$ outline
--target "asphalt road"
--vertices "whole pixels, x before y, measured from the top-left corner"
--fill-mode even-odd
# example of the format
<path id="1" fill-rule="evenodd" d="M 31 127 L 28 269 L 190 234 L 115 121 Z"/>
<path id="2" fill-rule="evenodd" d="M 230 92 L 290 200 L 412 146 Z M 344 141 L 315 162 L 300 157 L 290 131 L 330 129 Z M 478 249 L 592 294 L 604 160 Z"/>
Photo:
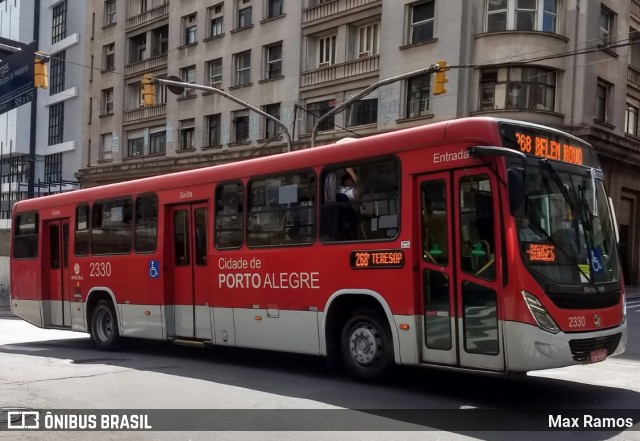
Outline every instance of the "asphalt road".
<path id="1" fill-rule="evenodd" d="M 590 440 L 640 440 L 640 431 L 574 432 L 521 432 L 468 430 L 468 421 L 461 419 L 460 409 L 499 409 L 472 418 L 489 421 L 488 428 L 494 427 L 492 419 L 508 418 L 508 426 L 525 430 L 531 427 L 532 415 L 600 412 L 604 410 L 640 412 L 640 344 L 634 336 L 640 335 L 640 299 L 629 301 L 629 345 L 626 353 L 598 364 L 535 372 L 516 378 L 413 368 L 399 368 L 393 378 L 382 384 L 367 384 L 355 382 L 341 373 L 329 370 L 322 358 L 228 348 L 187 348 L 159 342 L 131 341 L 121 351 L 109 353 L 94 350 L 85 334 L 37 329 L 19 319 L 0 317 L 0 408 L 53 409 L 217 409 L 210 418 L 222 419 L 235 431 L 201 432 L 0 432 L 2 439 L 91 440 L 206 440 L 210 439 L 307 440 L 323 439 L 376 440 L 457 440 L 468 439 L 501 440 L 573 439 Z M 451 413 L 434 411 L 416 414 L 412 409 L 454 409 Z M 331 430 L 345 427 L 358 430 L 354 432 Z M 323 430 L 302 430 L 319 425 Z M 482 421 L 475 421 L 471 426 L 481 426 Z M 269 409 L 284 409 L 272 414 Z"/>

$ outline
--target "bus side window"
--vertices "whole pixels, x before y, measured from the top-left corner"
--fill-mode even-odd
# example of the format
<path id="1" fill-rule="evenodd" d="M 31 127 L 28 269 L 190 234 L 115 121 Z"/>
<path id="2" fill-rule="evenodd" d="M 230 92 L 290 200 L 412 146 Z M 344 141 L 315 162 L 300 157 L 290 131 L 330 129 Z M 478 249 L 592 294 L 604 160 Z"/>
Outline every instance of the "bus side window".
<path id="1" fill-rule="evenodd" d="M 322 176 L 324 186 L 320 225 L 320 237 L 323 242 L 336 242 L 362 240 L 389 240 L 396 237 L 399 230 L 399 186 L 400 176 L 398 162 L 392 158 L 356 164 L 327 168 Z"/>
<path id="2" fill-rule="evenodd" d="M 39 227 L 38 223 L 39 219 L 38 213 L 26 213 L 16 216 L 14 228 L 13 258 L 19 259 L 34 258 L 38 256 L 38 237 Z"/>
<path id="3" fill-rule="evenodd" d="M 235 249 L 240 247 L 243 242 L 243 205 L 244 201 L 243 184 L 240 182 L 236 183 L 225 183 L 217 186 L 215 196 L 215 245 L 217 249 Z"/>
<path id="4" fill-rule="evenodd" d="M 135 202 L 135 217 L 134 240 L 134 252 L 139 253 L 152 252 L 156 250 L 157 236 L 158 202 L 156 195 L 144 195 L 138 197 Z"/>
<path id="5" fill-rule="evenodd" d="M 76 206 L 75 232 L 74 241 L 74 252 L 75 256 L 85 256 L 89 254 L 89 241 L 90 237 L 89 220 L 89 206 L 86 204 Z"/>

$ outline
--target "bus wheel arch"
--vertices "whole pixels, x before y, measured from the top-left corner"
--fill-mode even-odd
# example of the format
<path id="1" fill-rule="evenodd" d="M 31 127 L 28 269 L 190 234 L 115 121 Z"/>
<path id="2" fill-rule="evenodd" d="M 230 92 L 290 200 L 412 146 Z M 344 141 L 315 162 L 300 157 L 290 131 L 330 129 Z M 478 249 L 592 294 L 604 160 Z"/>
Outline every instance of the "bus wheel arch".
<path id="1" fill-rule="evenodd" d="M 383 377 L 398 360 L 398 337 L 393 325 L 394 321 L 388 306 L 382 297 L 375 293 L 367 292 L 345 292 L 332 296 L 327 306 L 324 323 L 327 354 L 332 364 L 342 363 L 353 375 L 362 380 L 375 380 Z"/>
<path id="2" fill-rule="evenodd" d="M 87 298 L 86 308 L 87 328 L 90 334 L 92 343 L 99 349 L 109 351 L 117 348 L 120 338 L 119 320 L 113 293 L 107 290 L 97 289 L 90 292 Z"/>

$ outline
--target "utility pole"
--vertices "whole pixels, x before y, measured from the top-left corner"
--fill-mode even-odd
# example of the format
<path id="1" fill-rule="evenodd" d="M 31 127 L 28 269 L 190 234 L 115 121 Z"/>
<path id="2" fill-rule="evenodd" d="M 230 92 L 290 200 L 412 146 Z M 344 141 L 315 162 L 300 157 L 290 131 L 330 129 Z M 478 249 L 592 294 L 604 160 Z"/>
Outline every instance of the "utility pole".
<path id="1" fill-rule="evenodd" d="M 155 91 L 149 87 L 155 84 L 162 84 L 167 85 L 169 90 L 175 94 L 181 94 L 185 88 L 197 89 L 215 93 L 224 97 L 248 109 L 253 111 L 277 124 L 282 129 L 287 141 L 287 150 L 289 153 L 292 149 L 292 140 L 289 132 L 285 124 L 278 119 L 271 115 L 250 104 L 245 102 L 234 96 L 219 89 L 213 87 L 184 82 L 176 77 L 170 77 L 166 79 L 157 78 L 146 74 L 142 81 L 142 87 L 145 105 L 153 105 L 155 102 Z"/>
<path id="2" fill-rule="evenodd" d="M 315 147 L 315 140 L 318 129 L 322 122 L 331 116 L 341 111 L 354 102 L 365 96 L 374 90 L 381 86 L 422 74 L 431 73 L 443 72 L 449 69 L 444 61 L 440 61 L 438 64 L 434 64 L 426 68 L 392 77 L 387 79 L 381 80 L 369 86 L 359 93 L 335 107 L 317 119 L 312 132 L 311 139 L 311 147 Z"/>

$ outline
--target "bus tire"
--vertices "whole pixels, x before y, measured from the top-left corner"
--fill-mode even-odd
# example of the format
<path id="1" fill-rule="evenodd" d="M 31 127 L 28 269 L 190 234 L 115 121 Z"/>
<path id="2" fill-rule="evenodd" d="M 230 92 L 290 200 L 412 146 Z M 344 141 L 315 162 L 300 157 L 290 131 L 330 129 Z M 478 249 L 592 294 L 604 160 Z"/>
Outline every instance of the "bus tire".
<path id="1" fill-rule="evenodd" d="M 360 309 L 355 311 L 351 317 L 345 324 L 342 330 L 340 344 L 343 361 L 350 373 L 360 380 L 371 381 L 383 379 L 393 366 L 393 347 L 389 329 L 383 316 L 372 309 Z"/>
<path id="2" fill-rule="evenodd" d="M 115 310 L 111 302 L 103 299 L 99 301 L 92 313 L 91 328 L 91 339 L 93 343 L 98 349 L 108 351 L 116 349 L 119 341 L 119 332 Z"/>

